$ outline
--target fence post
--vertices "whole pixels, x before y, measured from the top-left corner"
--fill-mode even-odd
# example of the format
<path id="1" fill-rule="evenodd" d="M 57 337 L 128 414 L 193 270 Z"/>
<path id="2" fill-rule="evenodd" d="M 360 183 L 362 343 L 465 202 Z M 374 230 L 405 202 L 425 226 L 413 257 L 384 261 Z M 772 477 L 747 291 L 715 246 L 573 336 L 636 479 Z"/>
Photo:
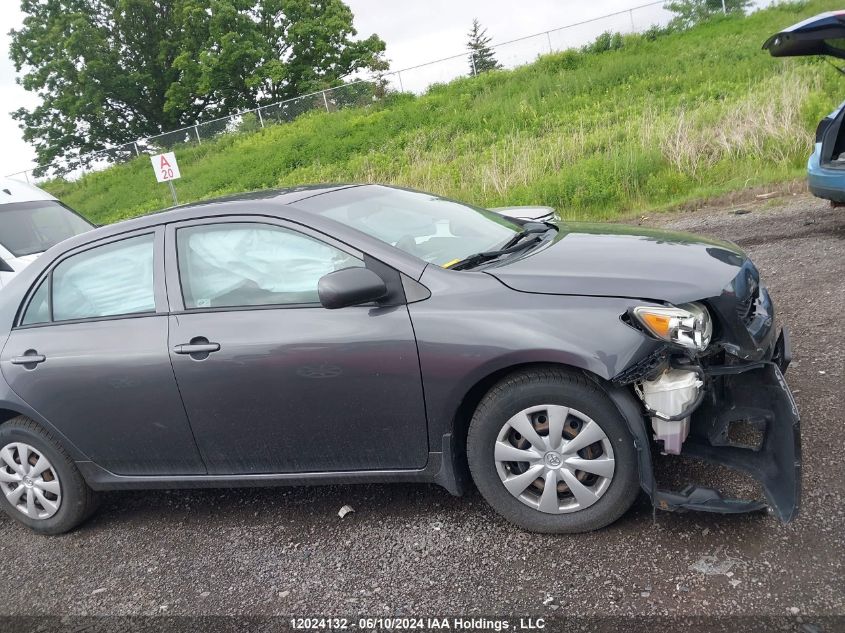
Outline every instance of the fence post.
<path id="1" fill-rule="evenodd" d="M 27 184 L 30 184 L 28 173 L 29 173 L 28 171 L 24 171 L 24 173 Z"/>
<path id="2" fill-rule="evenodd" d="M 140 152 L 138 147 L 137 142 L 133 142 L 133 144 L 136 154 L 136 156 L 140 157 Z"/>
<path id="3" fill-rule="evenodd" d="M 474 52 L 471 52 L 471 59 L 473 76 L 477 76 L 477 72 L 476 68 L 475 57 Z"/>
<path id="4" fill-rule="evenodd" d="M 727 13 L 725 0 L 722 0 L 722 6 L 724 15 L 725 14 Z"/>
<path id="5" fill-rule="evenodd" d="M 633 13 L 633 9 L 632 9 L 628 11 L 630 12 L 629 13 L 632 29 L 632 31 L 636 32 L 636 27 L 634 21 Z M 723 0 L 723 2 L 724 4 L 724 0 Z"/>
<path id="6" fill-rule="evenodd" d="M 196 138 L 197 138 L 199 144 L 201 144 L 201 139 L 198 130 L 198 124 L 195 124 L 194 126 Z"/>
<path id="7" fill-rule="evenodd" d="M 549 48 L 549 52 L 552 53 L 554 52 L 553 49 L 550 37 L 550 32 L 548 31 L 544 34 L 546 34 Z"/>
<path id="8" fill-rule="evenodd" d="M 256 110 L 260 123 L 261 127 L 264 128 L 265 126 L 261 112 L 260 113 L 261 108 L 260 107 Z"/>
<path id="9" fill-rule="evenodd" d="M 404 94 L 404 89 L 402 79 L 401 72 L 396 72 L 400 87 L 400 92 L 403 92 Z"/>
<path id="10" fill-rule="evenodd" d="M 175 187 L 172 180 L 168 180 L 167 183 L 168 181 L 169 188 L 172 195 L 174 206 L 178 206 L 178 200 Z"/>
<path id="11" fill-rule="evenodd" d="M 329 109 L 329 106 L 326 95 L 326 91 L 325 89 L 322 93 L 326 110 L 327 112 L 331 111 Z"/>

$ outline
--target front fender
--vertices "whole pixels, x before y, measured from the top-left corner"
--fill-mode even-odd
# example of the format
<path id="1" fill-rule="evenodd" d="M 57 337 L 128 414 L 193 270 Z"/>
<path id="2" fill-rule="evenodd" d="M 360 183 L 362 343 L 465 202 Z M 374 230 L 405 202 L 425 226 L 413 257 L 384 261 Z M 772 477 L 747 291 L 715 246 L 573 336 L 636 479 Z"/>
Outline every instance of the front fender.
<path id="1" fill-rule="evenodd" d="M 630 308 L 644 302 L 627 298 L 566 296 L 521 293 L 507 288 L 488 275 L 451 272 L 449 282 L 440 284 L 442 271 L 419 280 L 433 292 L 430 298 L 408 306 L 417 341 L 429 428 L 430 447 L 438 446 L 443 435 L 450 432 L 458 410 L 467 395 L 487 378 L 508 369 L 529 364 L 558 364 L 584 370 L 607 381 L 655 351 L 662 344 L 623 322 L 621 318 Z"/>

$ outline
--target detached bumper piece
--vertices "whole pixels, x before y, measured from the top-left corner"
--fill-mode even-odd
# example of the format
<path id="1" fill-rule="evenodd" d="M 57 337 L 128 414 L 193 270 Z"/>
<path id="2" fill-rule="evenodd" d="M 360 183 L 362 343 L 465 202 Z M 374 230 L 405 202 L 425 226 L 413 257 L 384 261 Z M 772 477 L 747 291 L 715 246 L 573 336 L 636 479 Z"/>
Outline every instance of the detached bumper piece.
<path id="1" fill-rule="evenodd" d="M 690 433 L 681 453 L 742 472 L 760 481 L 766 501 L 725 498 L 718 490 L 691 485 L 679 492 L 655 490 L 653 498 L 655 506 L 667 510 L 692 510 L 733 513 L 761 510 L 767 507 L 784 523 L 791 521 L 798 513 L 800 502 L 801 466 L 800 419 L 794 399 L 778 365 L 786 366 L 789 361 L 789 343 L 782 336 L 778 341 L 780 354 L 771 361 L 706 369 L 710 384 L 709 395 L 692 416 Z"/>

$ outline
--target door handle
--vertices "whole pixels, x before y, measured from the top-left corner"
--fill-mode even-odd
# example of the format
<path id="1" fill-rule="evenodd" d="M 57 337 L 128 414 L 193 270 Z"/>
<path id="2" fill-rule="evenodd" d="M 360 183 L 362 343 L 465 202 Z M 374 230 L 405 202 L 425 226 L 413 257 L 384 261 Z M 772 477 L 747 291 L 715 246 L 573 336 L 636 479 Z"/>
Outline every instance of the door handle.
<path id="1" fill-rule="evenodd" d="M 180 344 L 173 347 L 173 352 L 177 354 L 185 354 L 189 355 L 194 354 L 204 354 L 220 351 L 220 343 L 190 343 L 188 344 Z"/>
<path id="2" fill-rule="evenodd" d="M 33 366 L 46 361 L 46 356 L 39 354 L 33 350 L 27 350 L 23 356 L 19 356 L 11 358 L 11 363 L 15 365 L 33 365 Z"/>

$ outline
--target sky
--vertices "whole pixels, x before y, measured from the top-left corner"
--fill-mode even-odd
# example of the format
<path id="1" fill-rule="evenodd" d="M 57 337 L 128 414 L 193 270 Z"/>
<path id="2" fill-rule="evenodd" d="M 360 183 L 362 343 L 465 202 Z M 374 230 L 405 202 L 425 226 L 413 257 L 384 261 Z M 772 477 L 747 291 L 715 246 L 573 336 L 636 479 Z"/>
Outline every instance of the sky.
<path id="1" fill-rule="evenodd" d="M 355 14 L 355 25 L 361 38 L 377 33 L 386 43 L 391 69 L 403 69 L 446 57 L 463 53 L 473 18 L 478 18 L 493 39 L 492 45 L 646 4 L 649 0 L 524 0 L 424 0 L 345 0 Z M 34 164 L 34 150 L 22 140 L 20 128 L 8 113 L 20 107 L 32 108 L 38 102 L 37 97 L 17 86 L 15 68 L 8 58 L 9 30 L 20 27 L 23 18 L 17 0 L 1 0 L 0 5 L 0 24 L 5 25 L 0 37 L 0 177 L 31 168 Z M 583 44 L 605 30 L 630 31 L 633 23 L 639 30 L 666 16 L 659 5 L 602 20 L 554 32 L 549 35 L 509 45 L 497 50 L 500 61 L 509 67 L 529 61 L 548 49 L 550 43 L 557 48 Z M 467 60 L 460 58 L 401 73 L 402 89 L 421 92 L 432 81 L 447 81 L 467 71 Z M 394 75 L 390 82 L 399 88 L 400 78 Z"/>

